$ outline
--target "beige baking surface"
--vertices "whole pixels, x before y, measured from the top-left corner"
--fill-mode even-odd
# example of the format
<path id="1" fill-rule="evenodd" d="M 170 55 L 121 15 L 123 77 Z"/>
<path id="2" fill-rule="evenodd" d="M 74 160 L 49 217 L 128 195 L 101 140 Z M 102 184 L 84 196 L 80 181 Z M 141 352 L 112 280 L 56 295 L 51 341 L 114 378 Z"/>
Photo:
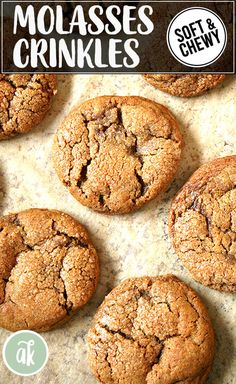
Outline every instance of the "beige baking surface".
<path id="1" fill-rule="evenodd" d="M 148 84 L 138 75 L 75 75 L 59 76 L 58 92 L 50 112 L 41 125 L 28 134 L 0 143 L 0 206 L 2 214 L 32 207 L 42 207 L 55 208 L 69 213 L 77 218 L 86 226 L 99 253 L 101 264 L 101 274 L 99 286 L 93 300 L 68 323 L 61 328 L 43 335 L 48 343 L 50 355 L 48 363 L 42 372 L 33 377 L 26 378 L 18 377 L 9 372 L 0 358 L 0 384 L 34 383 L 41 384 L 96 384 L 95 380 L 90 373 L 86 357 L 86 334 L 96 309 L 110 289 L 123 279 L 130 276 L 174 273 L 195 288 L 207 305 L 217 336 L 217 347 L 215 363 L 212 374 L 207 384 L 236 384 L 236 313 L 235 296 L 214 291 L 194 282 L 183 267 L 172 249 L 168 235 L 167 215 L 171 199 L 179 188 L 199 165 L 218 156 L 236 154 L 236 76 L 229 77 L 222 87 L 198 98 L 186 99 L 175 98 L 156 90 Z M 186 143 L 180 169 L 169 191 L 136 213 L 122 216 L 108 216 L 96 213 L 80 205 L 59 182 L 52 165 L 51 156 L 51 148 L 54 132 L 73 105 L 86 99 L 102 94 L 133 95 L 140 95 L 162 103 L 168 107 L 178 118 Z M 10 332 L 1 330 L 0 339 L 0 348 Z"/>

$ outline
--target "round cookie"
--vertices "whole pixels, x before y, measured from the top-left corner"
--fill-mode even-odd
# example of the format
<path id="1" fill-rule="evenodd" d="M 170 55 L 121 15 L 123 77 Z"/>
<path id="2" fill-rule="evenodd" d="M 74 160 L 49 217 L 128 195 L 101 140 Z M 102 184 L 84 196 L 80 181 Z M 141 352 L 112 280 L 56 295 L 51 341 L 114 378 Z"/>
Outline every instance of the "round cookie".
<path id="1" fill-rule="evenodd" d="M 43 209 L 30 209 L 16 214 L 0 217 L 0 326 L 11 331 L 16 331 L 22 329 L 29 329 L 37 331 L 46 331 L 65 322 L 81 307 L 88 302 L 97 285 L 99 271 L 98 258 L 95 250 L 91 243 L 83 226 L 67 214 L 58 211 Z"/>
<path id="2" fill-rule="evenodd" d="M 0 74 L 0 99 L 1 103 L 0 114 L 0 140 L 6 139 L 18 133 L 28 132 L 31 128 L 42 121 L 50 107 L 51 100 L 56 91 L 56 75 L 40 74 L 36 74 L 32 75 L 28 74 L 14 74 L 10 75 Z"/>
<path id="3" fill-rule="evenodd" d="M 166 276 L 131 278 L 126 280 L 116 287 L 104 300 L 95 317 L 95 323 L 88 335 L 89 360 L 93 373 L 100 382 L 106 384 L 169 384 L 176 383 L 201 384 L 205 382 L 211 369 L 214 356 L 214 333 L 205 307 L 195 292 L 171 274 Z"/>
<path id="4" fill-rule="evenodd" d="M 182 145 L 182 138 L 176 121 L 167 108 L 150 100 L 139 97 L 103 96 L 86 101 L 68 115 L 59 129 L 54 141 L 54 159 L 55 167 L 60 179 L 78 201 L 87 206 L 101 212 L 112 213 L 125 213 L 136 209 L 155 197 L 169 185 L 175 174 L 180 160 Z"/>
<path id="5" fill-rule="evenodd" d="M 236 156 L 231 156 L 213 160 L 199 168 L 182 188 L 173 201 L 169 216 L 169 227 L 174 247 L 177 253 L 194 278 L 201 283 L 215 289 L 231 292 L 236 292 Z"/>
<path id="6" fill-rule="evenodd" d="M 210 74 L 184 74 L 180 75 L 170 74 L 146 74 L 144 76 L 145 80 L 155 87 L 163 91 L 175 96 L 184 97 L 191 97 L 200 95 L 222 83 L 226 76 L 222 74 L 218 75 Z"/>

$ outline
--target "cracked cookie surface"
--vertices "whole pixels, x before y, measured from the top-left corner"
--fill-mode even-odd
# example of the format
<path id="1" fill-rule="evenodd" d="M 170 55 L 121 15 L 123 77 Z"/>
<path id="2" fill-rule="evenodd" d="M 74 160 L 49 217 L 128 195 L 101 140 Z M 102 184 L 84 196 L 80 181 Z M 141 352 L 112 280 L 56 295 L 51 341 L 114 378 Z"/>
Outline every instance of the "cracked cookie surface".
<path id="1" fill-rule="evenodd" d="M 195 292 L 173 275 L 133 278 L 125 280 L 109 293 L 95 315 L 94 325 L 89 332 L 88 336 L 89 360 L 92 370 L 99 382 L 106 384 L 172 384 L 176 383 L 187 384 L 201 384 L 205 382 L 211 369 L 214 355 L 214 333 L 205 307 Z"/>
<path id="2" fill-rule="evenodd" d="M 139 97 L 103 96 L 87 101 L 71 112 L 58 130 L 54 143 L 54 161 L 56 170 L 61 180 L 67 187 L 74 197 L 83 204 L 101 212 L 112 213 L 126 213 L 138 208 L 148 201 L 154 198 L 169 185 L 175 174 L 180 160 L 182 145 L 182 138 L 177 123 L 167 108 L 150 100 Z"/>
<path id="3" fill-rule="evenodd" d="M 223 82 L 226 76 L 222 74 L 218 75 L 206 74 L 185 74 L 181 75 L 167 74 L 158 74 L 156 75 L 148 74 L 144 76 L 145 80 L 155 87 L 163 91 L 175 96 L 184 97 L 191 97 L 200 95 L 213 88 L 214 88 Z"/>
<path id="4" fill-rule="evenodd" d="M 174 248 L 186 267 L 194 278 L 201 283 L 215 289 L 232 292 L 236 292 L 236 156 L 232 156 L 216 159 L 204 165 L 197 170 L 183 187 L 174 199 L 172 205 L 169 216 L 169 226 Z"/>
<path id="5" fill-rule="evenodd" d="M 98 258 L 96 252 L 89 239 L 86 231 L 77 221 L 67 214 L 58 211 L 43 209 L 30 209 L 16 214 L 0 217 L 0 326 L 12 331 L 23 329 L 29 329 L 37 331 L 44 331 L 61 324 L 67 320 L 90 299 L 97 285 L 99 271 Z"/>
<path id="6" fill-rule="evenodd" d="M 40 74 L 31 75 L 27 74 L 14 74 L 10 75 L 0 74 L 0 140 L 6 139 L 16 134 L 28 132 L 32 127 L 40 123 L 50 108 L 51 99 L 56 92 L 56 75 Z"/>

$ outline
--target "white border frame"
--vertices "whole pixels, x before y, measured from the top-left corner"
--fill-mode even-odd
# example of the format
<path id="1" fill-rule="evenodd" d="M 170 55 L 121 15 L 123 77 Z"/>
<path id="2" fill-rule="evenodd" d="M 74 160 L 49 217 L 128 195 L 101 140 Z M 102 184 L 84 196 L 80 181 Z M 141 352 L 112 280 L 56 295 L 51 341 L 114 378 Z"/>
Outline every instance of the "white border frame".
<path id="1" fill-rule="evenodd" d="M 51 72 L 47 71 L 41 72 L 17 72 L 19 74 L 32 73 L 36 73 L 40 74 L 41 73 L 46 74 L 44 73 L 51 74 L 49 73 L 58 74 L 78 74 L 82 75 L 95 74 L 93 75 L 99 74 L 103 75 L 116 74 L 127 74 L 131 75 L 146 74 L 146 73 L 151 74 L 206 74 L 235 74 L 235 13 L 235 0 L 228 0 L 230 1 L 225 0 L 221 1 L 221 0 L 216 1 L 212 0 L 203 0 L 199 1 L 199 6 L 202 4 L 211 2 L 212 3 L 218 2 L 219 3 L 233 3 L 233 48 L 232 52 L 233 56 L 233 72 L 222 72 L 224 71 L 216 72 L 183 72 L 169 72 L 165 71 L 161 72 L 129 72 L 120 72 L 116 71 L 112 72 L 97 72 L 93 71 L 87 72 L 81 72 L 77 71 L 71 72 L 65 72 L 59 71 L 55 72 L 51 71 Z M 1 74 L 12 74 L 17 73 L 15 72 L 3 71 L 3 11 L 4 3 L 11 3 L 14 1 L 6 0 L 2 0 L 1 5 L 1 45 L 2 49 L 1 50 Z M 179 1 L 169 0 L 150 1 L 140 0 L 139 3 L 175 3 Z M 31 1 L 27 0 L 15 1 L 13 2 L 22 3 L 48 3 L 48 0 L 33 0 Z M 92 3 L 95 1 L 89 0 L 78 0 L 74 3 L 82 3 L 80 2 L 88 3 Z M 196 0 L 185 0 L 178 3 L 196 3 Z M 64 1 L 59 0 L 57 3 L 63 3 Z M 126 0 L 121 0 L 120 3 L 126 2 Z M 104 0 L 105 3 L 111 0 Z"/>

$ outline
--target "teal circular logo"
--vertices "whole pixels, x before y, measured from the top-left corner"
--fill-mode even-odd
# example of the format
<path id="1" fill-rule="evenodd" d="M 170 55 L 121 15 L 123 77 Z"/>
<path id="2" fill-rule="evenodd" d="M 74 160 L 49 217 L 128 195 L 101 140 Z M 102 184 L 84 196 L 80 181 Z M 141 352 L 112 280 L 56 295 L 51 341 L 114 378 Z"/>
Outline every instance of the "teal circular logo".
<path id="1" fill-rule="evenodd" d="M 4 362 L 8 369 L 14 373 L 21 376 L 30 376 L 36 374 L 43 369 L 47 362 L 48 358 L 48 347 L 46 342 L 42 336 L 35 332 L 26 330 L 13 333 L 10 337 L 8 337 L 4 344 L 2 353 Z"/>

